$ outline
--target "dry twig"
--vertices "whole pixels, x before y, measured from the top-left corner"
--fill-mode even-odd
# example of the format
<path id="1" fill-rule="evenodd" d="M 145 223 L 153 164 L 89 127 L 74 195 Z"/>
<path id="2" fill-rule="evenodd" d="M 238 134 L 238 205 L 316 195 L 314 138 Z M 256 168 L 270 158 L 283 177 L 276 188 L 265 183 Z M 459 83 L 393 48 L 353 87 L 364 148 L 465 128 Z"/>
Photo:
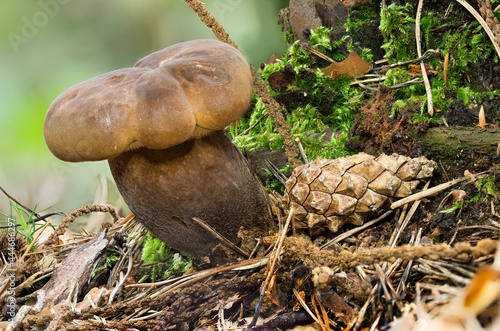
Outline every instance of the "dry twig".
<path id="1" fill-rule="evenodd" d="M 432 117 L 434 113 L 432 94 L 431 89 L 430 82 L 428 78 L 424 62 L 422 60 L 420 64 L 426 92 L 427 98 L 428 114 Z M 417 47 L 417 53 L 419 57 L 422 57 L 421 45 L 420 26 L 420 19 L 422 10 L 423 0 L 419 0 L 417 11 L 415 26 L 415 32 Z"/>

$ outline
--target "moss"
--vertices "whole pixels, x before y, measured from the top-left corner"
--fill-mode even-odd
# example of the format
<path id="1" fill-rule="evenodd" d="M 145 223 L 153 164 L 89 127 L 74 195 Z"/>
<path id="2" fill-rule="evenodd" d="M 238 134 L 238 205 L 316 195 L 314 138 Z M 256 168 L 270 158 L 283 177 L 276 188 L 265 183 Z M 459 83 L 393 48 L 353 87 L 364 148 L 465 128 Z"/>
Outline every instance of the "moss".
<path id="1" fill-rule="evenodd" d="M 385 39 L 385 44 L 381 46 L 386 52 L 386 57 L 390 58 L 391 62 L 406 61 L 415 57 L 413 45 L 415 45 L 414 35 L 412 31 L 415 21 L 410 15 L 413 7 L 407 2 L 403 7 L 394 3 L 388 6 L 381 5 L 380 18 L 380 24 L 379 28 Z"/>
<path id="2" fill-rule="evenodd" d="M 312 137 L 328 127 L 336 131 L 347 132 L 351 127 L 357 104 L 348 102 L 360 93 L 349 85 L 352 79 L 344 78 L 333 80 L 316 67 L 321 64 L 311 56 L 310 52 L 305 50 L 296 41 L 288 49 L 279 62 L 265 66 L 261 74 L 266 81 L 273 72 L 284 69 L 285 65 L 290 65 L 296 73 L 296 80 L 284 91 L 271 91 L 272 95 L 276 97 L 295 91 L 302 91 L 307 102 L 286 108 L 285 118 L 291 125 L 294 138 L 300 138 L 308 156 L 312 159 L 319 157 L 332 157 L 336 155 L 345 155 L 347 152 L 341 141 L 346 139 L 341 135 L 340 141 L 334 139 L 330 141 L 318 141 Z M 267 148 L 274 150 L 283 147 L 283 143 L 280 139 L 271 117 L 261 118 L 267 114 L 267 110 L 261 101 L 257 99 L 253 104 L 252 111 L 238 122 L 228 127 L 228 133 L 238 147 L 247 149 L 251 151 Z M 339 41 L 331 42 L 329 37 L 331 29 L 321 27 L 311 31 L 309 42 L 314 47 L 328 56 L 341 60 L 345 58 L 340 51 L 340 46 L 346 42 L 347 36 Z M 255 125 L 246 135 L 239 136 L 237 134 Z M 369 56 L 369 51 L 365 51 L 365 56 Z"/>
<path id="3" fill-rule="evenodd" d="M 106 259 L 103 265 L 100 266 L 96 268 L 92 271 L 91 277 L 93 277 L 100 271 L 105 268 L 107 268 L 111 267 L 113 263 L 120 260 L 116 253 L 112 252 L 108 252 L 107 255 Z"/>
<path id="4" fill-rule="evenodd" d="M 173 252 L 169 246 L 149 233 L 148 233 L 147 238 L 144 244 L 141 258 L 145 265 L 141 268 L 147 268 L 152 270 L 149 273 L 152 281 L 169 277 L 172 273 L 179 274 L 183 274 L 190 268 L 192 263 L 190 258 L 186 260 L 180 253 Z"/>

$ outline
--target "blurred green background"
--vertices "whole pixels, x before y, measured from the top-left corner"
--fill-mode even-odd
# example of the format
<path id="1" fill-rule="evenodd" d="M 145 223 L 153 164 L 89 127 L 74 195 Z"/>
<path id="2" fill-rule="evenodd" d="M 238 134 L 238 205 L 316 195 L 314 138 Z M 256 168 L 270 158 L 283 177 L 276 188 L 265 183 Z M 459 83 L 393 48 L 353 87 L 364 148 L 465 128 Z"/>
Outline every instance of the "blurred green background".
<path id="1" fill-rule="evenodd" d="M 77 83 L 115 69 L 132 66 L 141 57 L 175 43 L 200 38 L 215 38 L 210 30 L 201 23 L 195 13 L 181 0 L 37 0 L 0 1 L 0 57 L 0 185 L 22 203 L 31 208 L 37 204 L 37 210 L 51 206 L 51 211 L 69 212 L 88 203 L 101 202 L 119 203 L 106 162 L 68 163 L 57 160 L 46 147 L 43 137 L 43 120 L 50 103 L 64 90 Z M 206 6 L 225 28 L 256 69 L 271 53 L 282 54 L 286 48 L 277 22 L 279 9 L 287 6 L 287 0 L 205 0 Z M 0 193 L 0 211 L 8 212 L 8 199 Z"/>

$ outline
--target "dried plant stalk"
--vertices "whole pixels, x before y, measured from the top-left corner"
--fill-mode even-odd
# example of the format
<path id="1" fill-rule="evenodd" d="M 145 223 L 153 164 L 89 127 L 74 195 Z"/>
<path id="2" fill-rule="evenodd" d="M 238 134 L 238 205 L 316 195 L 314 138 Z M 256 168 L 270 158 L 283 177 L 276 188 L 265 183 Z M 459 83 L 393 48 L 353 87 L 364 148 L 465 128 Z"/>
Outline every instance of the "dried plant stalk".
<path id="1" fill-rule="evenodd" d="M 407 260 L 415 260 L 424 257 L 429 260 L 437 261 L 435 260 L 458 258 L 463 259 L 470 256 L 479 257 L 489 255 L 496 251 L 497 244 L 494 240 L 486 239 L 477 242 L 477 246 L 472 246 L 468 243 L 463 242 L 455 244 L 453 247 L 446 244 L 439 244 L 431 246 L 418 246 L 414 247 L 407 245 L 391 248 L 384 247 L 375 249 L 360 249 L 353 253 L 348 251 L 344 251 L 338 254 L 333 254 L 331 250 L 320 250 L 320 248 L 298 237 L 289 237 L 285 240 L 283 262 L 289 264 L 300 262 L 307 266 L 312 268 L 319 265 L 331 267 L 338 267 L 342 270 L 346 270 L 361 265 L 370 265 L 384 261 L 393 262 L 398 259 Z"/>
<path id="2" fill-rule="evenodd" d="M 44 247 L 49 247 L 57 244 L 59 240 L 59 236 L 64 234 L 66 230 L 73 222 L 77 218 L 85 214 L 88 214 L 94 212 L 106 212 L 110 213 L 116 222 L 119 218 L 118 214 L 116 210 L 113 206 L 106 204 L 90 204 L 79 208 L 71 212 L 61 223 L 49 237 L 44 243 Z"/>
<path id="3" fill-rule="evenodd" d="M 280 105 L 271 96 L 266 84 L 263 79 L 257 76 L 255 69 L 251 67 L 252 73 L 254 80 L 254 91 L 261 99 L 268 109 L 270 116 L 274 119 L 276 128 L 284 144 L 287 158 L 293 167 L 299 166 L 301 163 L 298 158 L 299 154 L 299 150 L 295 142 L 291 133 L 291 127 L 282 114 Z M 203 23 L 209 27 L 217 38 L 221 41 L 229 44 L 238 49 L 239 49 L 236 43 L 230 39 L 229 35 L 225 30 L 209 12 L 199 0 L 185 0 L 188 6 L 193 9 Z"/>

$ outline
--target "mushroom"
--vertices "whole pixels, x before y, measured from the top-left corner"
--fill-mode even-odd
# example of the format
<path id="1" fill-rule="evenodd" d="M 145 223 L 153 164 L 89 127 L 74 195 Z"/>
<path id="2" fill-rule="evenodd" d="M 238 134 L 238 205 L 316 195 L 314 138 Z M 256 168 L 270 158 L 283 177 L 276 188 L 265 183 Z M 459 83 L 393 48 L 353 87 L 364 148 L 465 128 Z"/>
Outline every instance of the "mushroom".
<path id="1" fill-rule="evenodd" d="M 229 45 L 215 40 L 195 40 L 174 45 L 151 54 L 138 61 L 133 68 L 119 69 L 82 82 L 63 92 L 49 107 L 44 124 L 45 140 L 52 153 L 62 160 L 72 162 L 107 160 L 119 191 L 132 212 L 154 235 L 174 248 L 196 257 L 207 256 L 219 242 L 214 235 L 194 221 L 194 217 L 199 218 L 222 236 L 236 244 L 239 228 L 264 227 L 272 220 L 265 190 L 251 172 L 247 160 L 222 130 L 245 113 L 252 98 L 252 77 L 249 64 L 241 52 Z"/>

